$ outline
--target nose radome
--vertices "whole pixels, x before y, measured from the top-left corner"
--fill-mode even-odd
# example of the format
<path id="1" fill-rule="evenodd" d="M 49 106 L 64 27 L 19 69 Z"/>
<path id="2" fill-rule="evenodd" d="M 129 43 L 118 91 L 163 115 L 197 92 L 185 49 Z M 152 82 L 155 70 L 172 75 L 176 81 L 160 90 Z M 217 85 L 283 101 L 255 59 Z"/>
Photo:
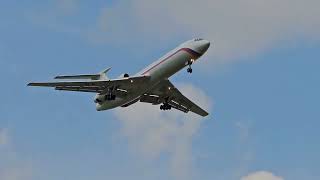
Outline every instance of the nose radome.
<path id="1" fill-rule="evenodd" d="M 210 46 L 210 42 L 207 40 L 202 40 L 201 45 L 199 47 L 199 51 L 202 55 L 203 54 L 207 51 Z"/>
<path id="2" fill-rule="evenodd" d="M 206 40 L 204 40 L 204 45 L 203 46 L 205 50 L 206 52 L 207 50 L 210 46 L 210 42 Z"/>

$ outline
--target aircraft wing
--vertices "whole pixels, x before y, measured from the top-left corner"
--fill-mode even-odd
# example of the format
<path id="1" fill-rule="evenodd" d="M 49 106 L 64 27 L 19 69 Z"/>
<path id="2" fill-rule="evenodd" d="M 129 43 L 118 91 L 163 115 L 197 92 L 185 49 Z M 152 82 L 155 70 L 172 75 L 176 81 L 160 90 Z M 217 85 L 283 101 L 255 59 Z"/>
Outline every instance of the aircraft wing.
<path id="1" fill-rule="evenodd" d="M 190 111 L 195 113 L 201 116 L 207 116 L 209 112 L 207 112 L 187 98 L 168 80 L 164 80 L 158 84 L 155 88 L 149 92 L 146 93 L 140 97 L 140 101 L 142 102 L 151 103 L 155 105 L 166 102 L 174 108 L 181 111 L 186 113 Z"/>
<path id="2" fill-rule="evenodd" d="M 100 94 L 106 93 L 109 88 L 114 88 L 118 91 L 126 92 L 137 88 L 142 84 L 149 80 L 150 76 L 134 76 L 136 77 L 131 77 L 118 79 L 102 80 L 98 80 L 76 81 L 65 81 L 51 82 L 29 83 L 28 86 L 50 87 L 52 87 L 56 89 L 56 90 L 73 91 L 85 92 L 102 93 Z"/>

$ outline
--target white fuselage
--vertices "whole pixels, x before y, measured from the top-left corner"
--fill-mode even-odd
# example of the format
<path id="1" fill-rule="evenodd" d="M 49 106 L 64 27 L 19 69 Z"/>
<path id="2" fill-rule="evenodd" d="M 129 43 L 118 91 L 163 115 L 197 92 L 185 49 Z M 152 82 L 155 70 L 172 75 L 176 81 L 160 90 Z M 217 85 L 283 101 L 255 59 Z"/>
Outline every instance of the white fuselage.
<path id="1" fill-rule="evenodd" d="M 104 100 L 103 103 L 96 103 L 96 108 L 98 111 L 110 109 L 121 106 L 125 105 L 131 102 L 135 102 L 140 96 L 147 92 L 155 86 L 161 81 L 168 78 L 176 73 L 189 64 L 187 63 L 193 62 L 203 55 L 206 52 L 210 45 L 209 41 L 201 39 L 193 39 L 182 44 L 165 55 L 159 59 L 136 74 L 137 75 L 143 75 L 151 77 L 149 81 L 133 91 L 128 93 L 125 97 L 116 97 L 116 99 L 111 101 L 105 100 L 105 95 L 99 95 L 101 94 L 96 95 L 95 99 L 100 98 L 98 99 Z"/>

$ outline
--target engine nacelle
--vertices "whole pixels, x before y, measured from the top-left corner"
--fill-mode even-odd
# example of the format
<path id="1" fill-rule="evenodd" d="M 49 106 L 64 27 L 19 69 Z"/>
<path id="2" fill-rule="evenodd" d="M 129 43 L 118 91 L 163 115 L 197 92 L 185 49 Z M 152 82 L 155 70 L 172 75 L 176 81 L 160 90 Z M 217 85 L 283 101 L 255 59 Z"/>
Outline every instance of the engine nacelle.
<path id="1" fill-rule="evenodd" d="M 105 100 L 105 95 L 96 95 L 94 99 L 94 102 L 100 104 L 102 104 L 106 99 Z"/>
<path id="2" fill-rule="evenodd" d="M 118 77 L 121 78 L 128 78 L 129 76 L 129 74 L 125 73 L 123 74 L 122 74 Z"/>

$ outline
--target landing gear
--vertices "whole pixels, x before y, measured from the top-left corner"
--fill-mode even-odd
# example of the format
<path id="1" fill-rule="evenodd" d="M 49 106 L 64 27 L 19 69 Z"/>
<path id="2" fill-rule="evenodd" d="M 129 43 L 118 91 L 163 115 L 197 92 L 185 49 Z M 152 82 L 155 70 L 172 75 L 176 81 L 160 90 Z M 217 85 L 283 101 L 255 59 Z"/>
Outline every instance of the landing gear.
<path id="1" fill-rule="evenodd" d="M 111 94 L 108 94 L 105 96 L 106 100 L 111 101 L 116 99 L 116 96 L 115 95 L 110 93 Z"/>
<path id="2" fill-rule="evenodd" d="M 109 101 L 115 100 L 116 99 L 116 95 L 114 95 L 115 88 L 114 87 L 110 87 L 112 88 L 109 88 L 108 92 L 105 96 L 105 99 Z"/>
<path id="3" fill-rule="evenodd" d="M 188 61 L 187 65 L 189 66 L 187 70 L 187 72 L 191 74 L 192 72 L 192 67 L 191 66 L 194 61 L 192 58 L 190 61 Z"/>
<path id="4" fill-rule="evenodd" d="M 161 108 L 159 109 L 164 110 L 171 110 L 172 106 L 166 103 L 165 103 L 159 107 Z"/>
<path id="5" fill-rule="evenodd" d="M 191 65 L 187 70 L 188 73 L 192 73 L 192 70 Z"/>

